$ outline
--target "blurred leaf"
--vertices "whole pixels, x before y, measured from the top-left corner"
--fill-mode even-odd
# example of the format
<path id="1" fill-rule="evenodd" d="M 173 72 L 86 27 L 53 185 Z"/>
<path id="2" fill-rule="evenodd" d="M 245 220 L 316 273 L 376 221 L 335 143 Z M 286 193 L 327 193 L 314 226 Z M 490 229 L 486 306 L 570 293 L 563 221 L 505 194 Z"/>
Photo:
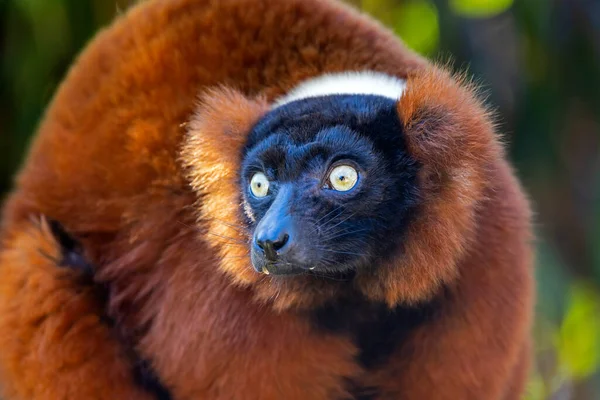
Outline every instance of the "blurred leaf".
<path id="1" fill-rule="evenodd" d="M 523 400 L 545 400 L 546 396 L 546 391 L 544 382 L 542 378 L 538 374 L 534 374 L 529 380 L 527 384 L 525 395 Z"/>
<path id="2" fill-rule="evenodd" d="M 452 10 L 457 14 L 466 17 L 490 17 L 502 13 L 511 7 L 513 0 L 450 0 L 449 3 Z"/>
<path id="3" fill-rule="evenodd" d="M 394 27 L 395 32 L 403 39 L 407 46 L 421 54 L 431 54 L 437 49 L 439 42 L 439 25 L 437 8 L 430 1 L 413 1 L 406 2 L 400 10 L 395 10 L 396 20 Z"/>
<path id="4" fill-rule="evenodd" d="M 425 0 L 411 0 L 403 2 L 399 2 L 392 0 L 363 0 L 361 4 L 363 10 L 376 18 L 395 32 L 404 42 L 408 47 L 422 54 L 431 54 L 436 51 L 439 43 L 439 25 L 437 8 L 431 1 Z"/>
<path id="5" fill-rule="evenodd" d="M 600 295 L 594 287 L 583 282 L 579 282 L 572 285 L 566 314 L 558 335 L 557 342 L 558 355 L 561 366 L 566 369 L 570 376 L 579 379 L 585 378 L 593 374 L 600 364 L 600 315 Z"/>
<path id="6" fill-rule="evenodd" d="M 393 18 L 390 16 L 401 6 L 390 0 L 361 0 L 361 8 L 363 11 L 368 13 L 386 25 L 391 26 Z"/>
<path id="7" fill-rule="evenodd" d="M 38 0 L 21 0 L 15 3 L 27 17 L 30 28 L 34 35 L 34 45 L 36 50 L 42 54 L 43 61 L 52 62 L 67 50 L 69 44 L 68 29 L 69 25 L 65 8 L 64 2 L 60 1 L 55 1 L 51 2 Z"/>

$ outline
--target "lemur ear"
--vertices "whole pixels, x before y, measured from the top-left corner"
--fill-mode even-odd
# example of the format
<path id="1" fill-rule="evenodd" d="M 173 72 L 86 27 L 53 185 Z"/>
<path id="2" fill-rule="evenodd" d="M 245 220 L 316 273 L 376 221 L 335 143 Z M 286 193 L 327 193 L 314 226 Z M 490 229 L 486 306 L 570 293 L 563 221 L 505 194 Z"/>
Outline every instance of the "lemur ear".
<path id="1" fill-rule="evenodd" d="M 407 77 L 406 88 L 397 104 L 397 110 L 404 129 L 408 152 L 421 166 L 418 176 L 418 183 L 421 200 L 419 209 L 408 230 L 401 253 L 395 260 L 392 267 L 383 269 L 377 276 L 363 277 L 364 292 L 372 297 L 385 300 L 391 305 L 399 303 L 414 303 L 427 299 L 439 290 L 440 286 L 451 284 L 459 273 L 457 265 L 475 232 L 477 204 L 484 198 L 484 191 L 489 179 L 488 171 L 496 162 L 502 151 L 487 112 L 478 100 L 473 87 L 462 78 L 453 76 L 443 69 L 432 68 L 418 71 Z"/>
<path id="2" fill-rule="evenodd" d="M 187 135 L 184 141 L 180 157 L 189 183 L 198 196 L 198 217 L 202 224 L 212 235 L 205 236 L 210 245 L 217 250 L 224 259 L 238 258 L 247 255 L 247 246 L 232 246 L 225 241 L 242 242 L 248 241 L 237 226 L 241 226 L 239 211 L 240 200 L 239 187 L 239 170 L 243 149 L 249 133 L 253 126 L 268 110 L 269 106 L 264 98 L 250 99 L 230 88 L 222 87 L 206 90 L 200 97 L 200 101 L 195 113 L 187 125 Z M 246 284 L 251 282 L 257 278 L 250 266 L 239 267 L 240 262 L 221 263 L 221 268 L 232 275 L 238 283 Z"/>
<path id="3" fill-rule="evenodd" d="M 460 172 L 463 179 L 469 174 L 477 174 L 486 163 L 500 155 L 501 147 L 497 145 L 494 135 L 489 113 L 478 99 L 474 85 L 466 80 L 465 76 L 454 76 L 443 69 L 431 69 L 408 77 L 406 89 L 397 106 L 398 113 L 403 124 L 409 151 L 425 168 L 436 174 L 450 174 Z"/>

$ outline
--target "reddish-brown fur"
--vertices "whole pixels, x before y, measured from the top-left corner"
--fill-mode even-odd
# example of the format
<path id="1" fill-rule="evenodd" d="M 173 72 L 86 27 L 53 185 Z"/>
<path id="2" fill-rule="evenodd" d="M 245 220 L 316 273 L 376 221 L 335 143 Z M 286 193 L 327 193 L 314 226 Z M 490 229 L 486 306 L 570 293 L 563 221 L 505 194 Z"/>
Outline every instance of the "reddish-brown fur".
<path id="1" fill-rule="evenodd" d="M 380 399 L 519 399 L 528 367 L 532 292 L 529 207 L 505 159 L 492 125 L 469 85 L 408 51 L 391 34 L 367 18 L 337 3 L 319 0 L 150 0 L 120 19 L 96 38 L 72 69 L 49 108 L 12 195 L 4 208 L 0 270 L 0 387 L 6 399 L 80 399 L 153 398 L 138 387 L 129 374 L 132 361 L 124 341 L 118 339 L 100 317 L 106 312 L 91 288 L 81 284 L 77 273 L 56 265 L 60 250 L 41 215 L 59 221 L 82 242 L 99 280 L 110 285 L 108 311 L 176 399 L 340 399 L 349 397 L 347 381 L 379 388 Z M 438 318 L 412 331 L 402 348 L 377 370 L 363 370 L 355 360 L 358 349 L 349 338 L 314 329 L 301 312 L 336 296 L 344 285 L 259 275 L 251 269 L 243 247 L 224 246 L 219 235 L 237 238 L 240 233 L 222 222 L 238 223 L 239 209 L 235 176 L 240 149 L 250 126 L 268 109 L 269 102 L 301 80 L 324 72 L 371 68 L 407 79 L 407 89 L 398 106 L 411 155 L 423 165 L 418 178 L 424 200 L 395 261 L 374 273 L 359 274 L 355 287 L 368 297 L 394 306 L 429 300 L 444 287 L 449 293 Z"/>

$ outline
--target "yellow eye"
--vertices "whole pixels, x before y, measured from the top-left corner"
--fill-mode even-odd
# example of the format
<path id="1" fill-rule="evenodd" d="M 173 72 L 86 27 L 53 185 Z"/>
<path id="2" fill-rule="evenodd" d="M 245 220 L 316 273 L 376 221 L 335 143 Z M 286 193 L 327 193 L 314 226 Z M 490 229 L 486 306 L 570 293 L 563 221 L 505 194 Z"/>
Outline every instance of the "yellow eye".
<path id="1" fill-rule="evenodd" d="M 329 180 L 331 187 L 337 191 L 344 192 L 349 190 L 353 188 L 356 184 L 358 180 L 358 173 L 355 168 L 348 165 L 341 165 L 334 167 L 329 176 Z"/>
<path id="2" fill-rule="evenodd" d="M 253 195 L 259 198 L 265 197 L 268 193 L 269 185 L 269 181 L 263 173 L 259 172 L 252 176 L 250 184 L 250 189 Z"/>

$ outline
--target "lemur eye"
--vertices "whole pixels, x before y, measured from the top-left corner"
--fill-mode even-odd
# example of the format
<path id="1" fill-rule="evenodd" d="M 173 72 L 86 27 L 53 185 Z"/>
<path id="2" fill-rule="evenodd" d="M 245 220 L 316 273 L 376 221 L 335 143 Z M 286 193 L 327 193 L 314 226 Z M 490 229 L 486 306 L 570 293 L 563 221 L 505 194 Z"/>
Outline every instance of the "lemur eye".
<path id="1" fill-rule="evenodd" d="M 358 173 L 356 169 L 348 165 L 339 165 L 332 169 L 329 176 L 329 182 L 332 188 L 337 191 L 343 192 L 348 191 L 353 188 L 356 184 L 358 180 Z"/>
<path id="2" fill-rule="evenodd" d="M 259 198 L 265 197 L 268 193 L 269 185 L 269 181 L 263 173 L 259 172 L 253 175 L 251 179 L 250 185 L 250 189 L 253 195 Z"/>

